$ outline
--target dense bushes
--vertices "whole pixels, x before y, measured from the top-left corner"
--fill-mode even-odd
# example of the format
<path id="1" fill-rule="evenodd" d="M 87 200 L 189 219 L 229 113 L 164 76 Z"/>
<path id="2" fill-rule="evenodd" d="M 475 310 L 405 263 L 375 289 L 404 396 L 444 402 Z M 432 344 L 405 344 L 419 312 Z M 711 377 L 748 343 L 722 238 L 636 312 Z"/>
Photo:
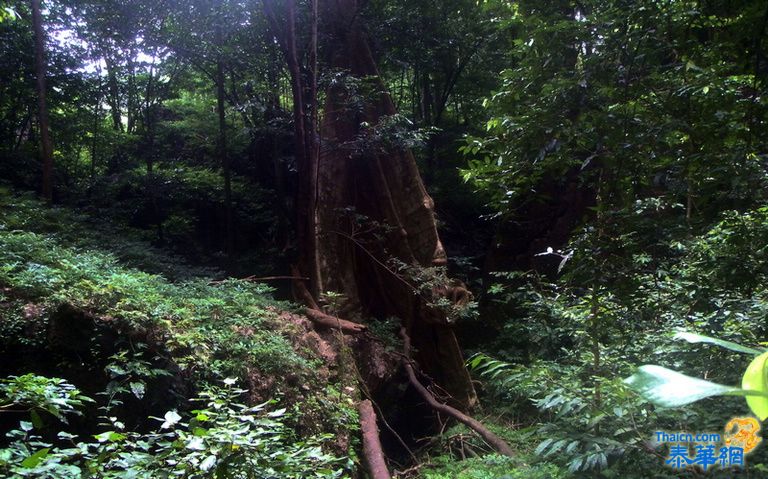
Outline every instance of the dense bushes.
<path id="1" fill-rule="evenodd" d="M 200 275 L 207 270 L 189 267 L 147 246 L 136 232 L 122 227 L 123 236 L 110 235 L 109 243 L 131 265 L 150 265 L 187 279 L 175 282 L 125 265 L 122 260 L 97 246 L 113 226 L 63 208 L 49 209 L 37 201 L 5 191 L 0 199 L 6 207 L 0 210 L 0 311 L 0 356 L 10 373 L 59 374 L 88 391 L 89 399 L 67 381 L 30 374 L 7 380 L 0 388 L 5 406 L 17 414 L 4 417 L 4 425 L 25 412 L 32 414 L 6 438 L 9 446 L 0 453 L 0 469 L 15 477 L 153 477 L 172 468 L 189 477 L 340 477 L 349 464 L 325 453 L 335 437 L 322 431 L 344 434 L 357 427 L 356 411 L 344 402 L 327 376 L 317 376 L 322 361 L 315 351 L 299 343 L 297 326 L 277 317 L 291 306 L 271 299 L 269 286 L 242 280 L 213 281 Z M 172 405 L 183 416 L 193 394 L 203 398 L 204 404 L 187 423 L 174 413 L 166 415 L 166 427 L 157 428 L 143 414 L 163 415 Z M 253 408 L 239 402 L 260 397 L 283 399 L 285 410 L 266 413 L 266 404 Z M 234 389 L 234 378 L 223 387 L 209 386 L 229 377 L 239 377 L 251 390 Z M 79 412 L 85 412 L 69 426 L 57 422 Z"/>

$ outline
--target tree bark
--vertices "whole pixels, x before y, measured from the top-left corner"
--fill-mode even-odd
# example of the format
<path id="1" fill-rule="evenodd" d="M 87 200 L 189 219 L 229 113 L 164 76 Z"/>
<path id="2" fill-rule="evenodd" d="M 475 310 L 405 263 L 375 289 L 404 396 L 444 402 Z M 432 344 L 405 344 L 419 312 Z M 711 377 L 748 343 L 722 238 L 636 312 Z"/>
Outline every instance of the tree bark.
<path id="1" fill-rule="evenodd" d="M 126 60 L 126 64 L 128 72 L 126 98 L 127 105 L 126 106 L 127 122 L 126 131 L 132 134 L 135 130 L 137 112 L 136 103 L 136 78 L 135 53 L 133 48 L 129 48 Z"/>
<path id="2" fill-rule="evenodd" d="M 411 151 L 366 152 L 361 157 L 344 145 L 354 144 L 362 130 L 361 123 L 376 125 L 382 118 L 397 113 L 381 79 L 362 29 L 356 0 L 334 0 L 325 5 L 324 22 L 331 40 L 329 62 L 333 68 L 343 70 L 358 78 L 371 78 L 378 93 L 359 111 L 351 110 L 348 102 L 350 93 L 342 85 L 332 86 L 327 92 L 321 135 L 324 146 L 319 157 L 317 228 L 319 269 L 323 289 L 341 293 L 346 300 L 342 310 L 347 318 L 356 313 L 381 319 L 396 317 L 402 321 L 418 352 L 415 358 L 427 374 L 450 395 L 452 404 L 460 409 L 469 409 L 476 401 L 476 396 L 453 331 L 444 315 L 437 314 L 393 268 L 393 261 L 417 268 L 445 266 L 447 259 L 437 231 L 433 202 L 426 191 Z M 360 217 L 366 225 L 378 225 L 378 234 L 361 233 Z"/>
<path id="3" fill-rule="evenodd" d="M 42 163 L 42 195 L 48 202 L 52 201 L 53 189 L 52 185 L 53 167 L 53 151 L 49 128 L 49 119 L 46 98 L 46 75 L 45 48 L 45 36 L 41 11 L 40 0 L 31 0 L 34 36 L 36 83 L 38 98 L 38 115 L 40 132 Z"/>

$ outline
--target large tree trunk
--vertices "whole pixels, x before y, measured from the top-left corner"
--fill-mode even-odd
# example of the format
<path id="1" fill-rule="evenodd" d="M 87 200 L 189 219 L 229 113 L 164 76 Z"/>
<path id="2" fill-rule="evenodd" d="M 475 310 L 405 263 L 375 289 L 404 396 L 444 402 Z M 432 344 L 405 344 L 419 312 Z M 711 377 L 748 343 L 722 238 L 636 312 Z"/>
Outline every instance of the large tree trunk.
<path id="1" fill-rule="evenodd" d="M 46 67 L 44 54 L 45 42 L 45 33 L 43 27 L 40 0 L 31 0 L 34 35 L 36 84 L 38 97 L 38 113 L 41 145 L 42 163 L 42 196 L 48 201 L 52 201 L 53 152 L 49 129 L 49 119 L 46 98 Z"/>
<path id="2" fill-rule="evenodd" d="M 320 275 L 316 290 L 340 292 L 345 297 L 344 315 L 373 316 L 380 319 L 396 317 L 402 321 L 417 351 L 414 356 L 424 372 L 452 398 L 452 403 L 462 409 L 470 408 L 477 399 L 452 329 L 445 315 L 429 306 L 415 283 L 396 270 L 395 262 L 413 268 L 427 268 L 446 265 L 446 256 L 438 235 L 432 200 L 426 191 L 411 151 L 359 151 L 344 146 L 354 145 L 362 130 L 361 123 L 376 125 L 382 118 L 396 113 L 390 97 L 386 92 L 360 24 L 357 0 L 334 0 L 325 5 L 324 26 L 331 39 L 329 60 L 333 68 L 345 70 L 357 78 L 371 77 L 378 93 L 359 110 L 349 109 L 349 91 L 342 85 L 333 86 L 328 90 L 321 130 L 323 146 L 320 154 L 317 190 L 317 253 Z"/>

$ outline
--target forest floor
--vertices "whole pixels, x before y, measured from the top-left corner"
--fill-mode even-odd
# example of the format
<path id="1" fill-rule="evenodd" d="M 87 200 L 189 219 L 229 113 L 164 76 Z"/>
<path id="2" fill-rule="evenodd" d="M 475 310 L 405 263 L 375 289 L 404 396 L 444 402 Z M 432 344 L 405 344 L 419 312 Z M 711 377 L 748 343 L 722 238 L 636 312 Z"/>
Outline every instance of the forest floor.
<path id="1" fill-rule="evenodd" d="M 33 374 L 63 378 L 97 401 L 85 407 L 84 414 L 67 425 L 47 420 L 42 435 L 54 437 L 57 429 L 86 438 L 103 431 L 99 414 L 105 406 L 127 429 L 146 434 L 158 425 L 151 417 L 162 417 L 170 410 L 189 411 L 190 400 L 205 390 L 205 385 L 236 377 L 247 402 L 252 405 L 274 400 L 273 408 L 285 408 L 284 422 L 291 442 L 313 441 L 336 459 L 337 474 L 345 475 L 359 467 L 358 417 L 353 400 L 336 379 L 337 358 L 293 304 L 273 299 L 270 286 L 243 280 L 212 281 L 210 268 L 197 268 L 150 245 L 138 231 L 59 207 L 47 207 L 32 196 L 0 187 L 0 339 L 0 359 L 7 375 Z M 462 426 L 451 427 L 429 445 L 416 450 L 421 465 L 402 464 L 403 477 L 448 478 L 551 478 L 568 476 L 558 465 L 533 461 L 533 446 L 539 442 L 530 430 L 491 424 L 519 453 L 514 459 L 489 453 L 489 448 Z M 4 431 L 11 430 L 20 417 L 5 414 L 0 425 Z"/>

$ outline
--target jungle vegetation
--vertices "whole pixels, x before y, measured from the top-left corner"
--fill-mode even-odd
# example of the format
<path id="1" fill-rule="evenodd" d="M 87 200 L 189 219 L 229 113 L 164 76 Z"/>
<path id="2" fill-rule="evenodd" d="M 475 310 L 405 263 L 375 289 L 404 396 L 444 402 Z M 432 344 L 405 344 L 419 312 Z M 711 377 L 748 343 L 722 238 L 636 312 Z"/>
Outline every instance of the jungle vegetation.
<path id="1" fill-rule="evenodd" d="M 759 445 L 742 466 L 666 465 L 671 446 L 654 440 L 656 431 L 721 433 L 731 417 L 768 418 L 768 3 L 762 0 L 0 0 L 0 478 L 531 478 L 768 477 L 768 448 Z"/>

